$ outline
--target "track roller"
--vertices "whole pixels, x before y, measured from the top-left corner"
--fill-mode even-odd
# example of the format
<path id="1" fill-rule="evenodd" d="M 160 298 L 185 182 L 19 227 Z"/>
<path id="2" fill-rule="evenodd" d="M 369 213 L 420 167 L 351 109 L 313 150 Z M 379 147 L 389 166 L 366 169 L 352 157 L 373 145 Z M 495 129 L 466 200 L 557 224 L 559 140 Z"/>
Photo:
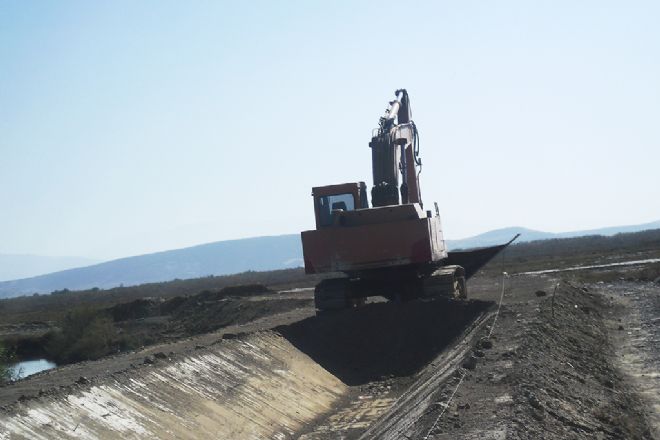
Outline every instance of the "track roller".
<path id="1" fill-rule="evenodd" d="M 465 271 L 463 267 L 459 266 L 445 266 L 436 270 L 429 276 L 423 279 L 423 297 L 436 297 L 440 296 L 458 299 L 467 299 L 467 289 L 465 277 Z"/>

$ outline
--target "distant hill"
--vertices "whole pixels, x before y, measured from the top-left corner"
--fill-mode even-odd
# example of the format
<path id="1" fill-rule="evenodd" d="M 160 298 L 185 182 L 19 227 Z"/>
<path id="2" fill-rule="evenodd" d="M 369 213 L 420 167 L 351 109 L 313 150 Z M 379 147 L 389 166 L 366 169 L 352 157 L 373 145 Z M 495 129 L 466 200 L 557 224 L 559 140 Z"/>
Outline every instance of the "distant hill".
<path id="1" fill-rule="evenodd" d="M 302 252 L 299 233 L 279 236 L 261 237 L 217 242 L 180 249 L 119 259 L 86 267 L 66 270 L 30 278 L 0 282 L 0 298 L 36 293 L 45 293 L 66 288 L 72 290 L 81 290 L 95 287 L 106 288 L 180 279 L 196 278 L 211 275 L 224 275 L 249 271 L 262 271 L 303 266 Z M 446 240 L 449 249 L 464 249 L 499 244 L 510 240 L 515 234 L 520 233 L 519 242 L 556 238 L 565 238 L 589 235 L 612 235 L 622 232 L 633 232 L 651 229 L 660 229 L 660 221 L 641 225 L 615 227 L 555 234 L 518 227 L 499 229 L 461 240 Z"/>
<path id="2" fill-rule="evenodd" d="M 94 264 L 100 261 L 82 257 L 62 256 L 48 256 L 13 254 L 0 254 L 0 281 L 11 280 L 30 277 Z"/>
<path id="3" fill-rule="evenodd" d="M 446 240 L 447 246 L 451 249 L 466 249 L 500 244 L 509 240 L 518 233 L 521 234 L 517 242 L 524 242 L 538 240 L 558 238 L 567 238 L 591 235 L 596 235 L 611 236 L 619 233 L 636 232 L 653 229 L 660 229 L 660 221 L 656 221 L 644 224 L 610 227 L 596 229 L 575 231 L 559 233 L 553 233 L 534 230 L 522 227 L 511 227 L 494 230 L 471 237 L 457 240 Z"/>
<path id="4" fill-rule="evenodd" d="M 119 259 L 86 267 L 71 269 L 25 279 L 0 282 L 0 298 L 35 293 L 45 293 L 66 288 L 73 290 L 89 289 L 94 287 L 107 288 L 123 285 L 129 285 L 200 277 L 210 275 L 222 275 L 242 272 L 250 270 L 261 271 L 302 266 L 303 262 L 299 234 L 262 237 L 217 242 L 181 249 Z"/>

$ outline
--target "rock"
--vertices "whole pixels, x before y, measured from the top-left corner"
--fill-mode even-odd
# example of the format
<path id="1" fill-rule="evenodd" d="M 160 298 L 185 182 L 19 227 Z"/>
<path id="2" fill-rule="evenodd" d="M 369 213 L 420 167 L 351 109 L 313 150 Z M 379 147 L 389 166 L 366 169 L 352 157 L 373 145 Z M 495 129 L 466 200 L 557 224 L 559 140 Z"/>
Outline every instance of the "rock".
<path id="1" fill-rule="evenodd" d="M 502 354 L 502 357 L 505 358 L 517 357 L 517 352 L 515 349 L 511 349 Z"/>
<path id="2" fill-rule="evenodd" d="M 619 325 L 618 328 L 619 332 L 620 331 L 624 330 L 624 326 L 623 325 Z"/>
<path id="3" fill-rule="evenodd" d="M 470 357 L 463 362 L 462 367 L 469 370 L 474 370 L 476 367 L 477 363 L 477 359 L 475 356 L 471 355 Z"/>
<path id="4" fill-rule="evenodd" d="M 75 383 L 80 385 L 84 385 L 89 383 L 89 379 L 83 376 L 80 376 L 75 382 Z"/>
<path id="5" fill-rule="evenodd" d="M 545 291 L 541 290 L 537 290 L 535 293 L 537 297 L 543 297 L 547 295 L 547 293 Z"/>
<path id="6" fill-rule="evenodd" d="M 545 417 L 545 413 L 541 411 L 532 411 L 531 413 L 532 417 L 540 421 L 542 421 Z"/>
<path id="7" fill-rule="evenodd" d="M 167 359 L 168 356 L 165 353 L 161 352 L 157 352 L 156 354 L 155 352 L 153 356 L 157 359 Z"/>
<path id="8" fill-rule="evenodd" d="M 202 345 L 196 345 L 195 348 L 197 350 L 203 349 L 206 348 Z"/>
<path id="9" fill-rule="evenodd" d="M 144 358 L 143 364 L 145 364 L 150 365 L 155 363 L 155 358 L 152 356 L 148 356 Z"/>
<path id="10" fill-rule="evenodd" d="M 475 350 L 474 352 L 474 356 L 480 358 L 484 357 L 485 355 L 485 353 L 483 351 L 479 350 Z"/>
<path id="11" fill-rule="evenodd" d="M 468 409 L 470 408 L 470 404 L 466 402 L 466 403 L 459 404 L 458 407 L 460 409 Z"/>
<path id="12" fill-rule="evenodd" d="M 538 410 L 543 410 L 543 407 L 541 403 L 538 399 L 534 394 L 530 393 L 528 397 L 528 401 L 531 406 Z"/>
<path id="13" fill-rule="evenodd" d="M 235 339 L 239 336 L 237 334 L 231 333 L 225 333 L 222 335 L 222 339 L 231 340 L 231 339 Z"/>

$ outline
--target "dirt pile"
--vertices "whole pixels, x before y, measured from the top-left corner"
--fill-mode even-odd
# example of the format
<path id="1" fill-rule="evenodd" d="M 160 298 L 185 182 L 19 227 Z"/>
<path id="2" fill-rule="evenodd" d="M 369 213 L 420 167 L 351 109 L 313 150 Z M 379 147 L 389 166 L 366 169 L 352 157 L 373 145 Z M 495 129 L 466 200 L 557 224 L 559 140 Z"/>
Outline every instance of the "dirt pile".
<path id="1" fill-rule="evenodd" d="M 281 313 L 296 308 L 312 306 L 313 301 L 307 298 L 282 300 L 264 298 L 256 300 L 227 299 L 209 302 L 202 302 L 188 306 L 173 313 L 167 332 L 177 332 L 191 335 L 209 332 L 229 325 L 246 323 L 262 317 Z"/>
<path id="2" fill-rule="evenodd" d="M 150 297 L 140 298 L 133 301 L 118 304 L 111 307 L 107 310 L 115 322 L 121 322 L 131 320 L 153 317 L 168 315 L 176 315 L 180 316 L 193 311 L 200 306 L 211 303 L 232 298 L 237 298 L 256 295 L 261 295 L 274 294 L 275 292 L 260 284 L 253 284 L 230 287 L 226 287 L 219 290 L 205 290 L 195 295 L 183 296 L 176 296 L 169 299 L 165 299 L 161 297 Z"/>
<path id="3" fill-rule="evenodd" d="M 552 311 L 552 297 L 541 302 L 538 318 L 529 322 L 527 331 L 522 339 L 520 348 L 508 354 L 514 362 L 515 372 L 511 378 L 515 388 L 514 401 L 518 410 L 517 433 L 528 436 L 543 435 L 547 438 L 564 438 L 569 433 L 575 438 L 636 438 L 651 437 L 641 413 L 642 404 L 630 393 L 630 386 L 613 366 L 614 350 L 607 333 L 603 313 L 607 306 L 602 297 L 592 293 L 585 288 L 579 289 L 563 282 L 560 286 L 554 305 L 554 318 Z"/>
<path id="4" fill-rule="evenodd" d="M 164 341 L 168 341 L 214 331 L 232 325 L 240 325 L 266 316 L 270 316 L 299 308 L 313 307 L 313 300 L 307 296 L 290 297 L 281 295 L 261 285 L 242 285 L 244 286 L 229 287 L 214 291 L 206 290 L 194 295 L 186 296 L 179 296 L 165 300 L 161 298 L 145 298 L 114 306 L 108 310 L 122 333 L 129 335 L 141 345 L 149 345 Z"/>
<path id="5" fill-rule="evenodd" d="M 401 420 L 408 427 L 404 430 L 387 424 L 388 413 L 367 432 L 380 434 L 380 438 L 426 438 L 431 440 L 463 438 L 512 439 L 652 439 L 644 413 L 644 407 L 623 374 L 616 368 L 615 354 L 605 318 L 609 305 L 602 295 L 564 283 L 560 284 L 553 301 L 554 281 L 543 277 L 521 277 L 514 280 L 507 294 L 488 345 L 476 344 L 471 351 L 477 362 L 473 369 L 458 368 L 452 377 L 439 385 L 424 415 L 415 421 Z M 490 329 L 484 328 L 478 340 L 488 336 Z M 547 295 L 536 295 L 539 290 L 545 291 Z"/>

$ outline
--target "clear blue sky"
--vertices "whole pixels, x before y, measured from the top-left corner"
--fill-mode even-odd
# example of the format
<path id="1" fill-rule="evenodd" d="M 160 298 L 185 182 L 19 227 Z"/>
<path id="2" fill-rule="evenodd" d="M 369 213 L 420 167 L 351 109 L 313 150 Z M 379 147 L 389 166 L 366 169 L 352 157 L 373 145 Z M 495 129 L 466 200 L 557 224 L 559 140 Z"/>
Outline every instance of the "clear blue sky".
<path id="1" fill-rule="evenodd" d="M 0 252 L 111 258 L 225 239 L 296 232 L 313 227 L 311 186 L 362 180 L 371 186 L 369 137 L 395 88 L 408 88 L 421 138 L 423 200 L 439 202 L 446 238 L 459 238 L 514 224 L 551 232 L 660 220 L 660 3 L 607 1 L 493 1 L 365 2 L 179 2 L 151 1 L 76 2 L 0 1 Z"/>

